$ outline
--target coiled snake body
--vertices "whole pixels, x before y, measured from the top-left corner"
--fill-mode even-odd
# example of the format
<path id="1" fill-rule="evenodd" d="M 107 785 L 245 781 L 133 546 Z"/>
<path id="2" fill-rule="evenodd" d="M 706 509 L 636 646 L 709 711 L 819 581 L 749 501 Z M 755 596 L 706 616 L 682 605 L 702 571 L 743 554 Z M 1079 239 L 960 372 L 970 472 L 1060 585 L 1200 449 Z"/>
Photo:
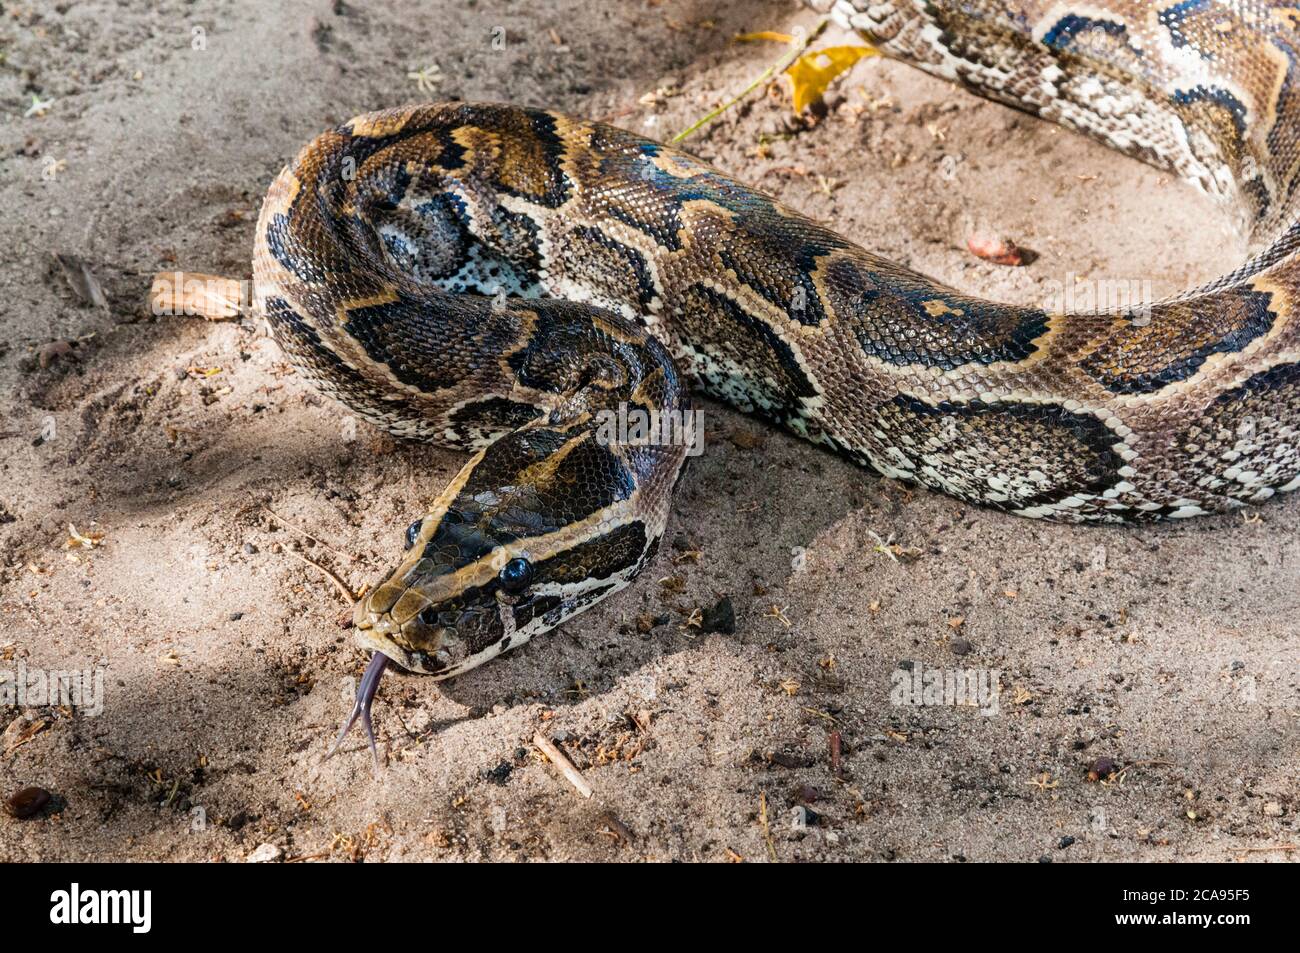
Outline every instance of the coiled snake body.
<path id="1" fill-rule="evenodd" d="M 958 2 L 837 0 L 832 12 L 888 53 L 1178 172 L 1238 208 L 1257 254 L 1233 274 L 1142 313 L 1054 314 L 975 299 L 887 261 L 685 154 L 595 122 L 514 106 L 453 103 L 402 108 L 361 116 L 311 142 L 272 184 L 256 229 L 255 300 L 285 351 L 324 390 L 392 433 L 474 451 L 471 460 L 408 532 L 406 556 L 355 609 L 359 641 L 376 652 L 352 717 L 365 716 L 387 657 L 408 669 L 448 678 L 519 644 L 626 585 L 654 555 L 687 453 L 682 441 L 610 440 L 600 426 L 615 411 L 672 419 L 688 411 L 690 388 L 776 423 L 886 475 L 1026 516 L 1073 521 L 1142 521 L 1232 509 L 1300 486 L 1300 340 L 1294 200 L 1300 165 L 1300 86 L 1294 80 L 1300 12 L 1284 3 L 1214 0 L 1171 3 L 965 0 Z"/>

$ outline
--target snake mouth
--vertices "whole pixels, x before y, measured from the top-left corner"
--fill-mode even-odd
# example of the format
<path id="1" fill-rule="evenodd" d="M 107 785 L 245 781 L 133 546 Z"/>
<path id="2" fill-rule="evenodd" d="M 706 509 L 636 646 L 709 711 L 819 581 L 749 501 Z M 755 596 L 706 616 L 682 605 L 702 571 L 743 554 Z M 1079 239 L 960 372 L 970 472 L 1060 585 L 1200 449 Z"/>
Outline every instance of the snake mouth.
<path id="1" fill-rule="evenodd" d="M 416 615 L 402 623 L 397 623 L 388 612 L 378 613 L 370 610 L 363 599 L 355 608 L 353 622 L 356 642 L 363 648 L 381 653 L 407 670 L 423 674 L 436 674 L 447 668 L 451 661 L 450 653 L 441 647 L 448 633 L 446 628 L 427 625 Z M 425 647 L 418 649 L 410 648 L 414 643 Z"/>

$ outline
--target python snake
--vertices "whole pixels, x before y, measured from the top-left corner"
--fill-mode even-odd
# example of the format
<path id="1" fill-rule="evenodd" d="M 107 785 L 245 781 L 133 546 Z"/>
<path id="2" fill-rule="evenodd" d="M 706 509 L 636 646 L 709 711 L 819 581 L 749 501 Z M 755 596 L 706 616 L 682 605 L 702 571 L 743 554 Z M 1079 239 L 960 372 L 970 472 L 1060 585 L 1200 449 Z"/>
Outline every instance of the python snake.
<path id="1" fill-rule="evenodd" d="M 1279 1 L 812 0 L 886 53 L 1174 171 L 1219 197 L 1238 214 L 1255 254 L 1243 267 L 1204 287 L 1136 312 L 1063 314 L 978 300 L 889 262 L 686 154 L 605 125 L 531 108 L 454 102 L 393 109 L 361 116 L 311 142 L 270 186 L 256 231 L 255 304 L 296 366 L 359 415 L 398 435 L 473 451 L 469 462 L 409 530 L 400 563 L 355 608 L 357 640 L 375 653 L 348 725 L 364 717 L 388 658 L 413 671 L 449 678 L 522 643 L 623 587 L 653 559 L 688 452 L 685 441 L 611 437 L 602 427 L 614 413 L 687 421 L 694 390 L 775 423 L 885 475 L 1025 516 L 1080 522 L 1144 521 L 1229 510 L 1300 486 L 1300 330 L 1294 201 L 1300 165 L 1300 83 L 1294 82 L 1300 9 Z"/>

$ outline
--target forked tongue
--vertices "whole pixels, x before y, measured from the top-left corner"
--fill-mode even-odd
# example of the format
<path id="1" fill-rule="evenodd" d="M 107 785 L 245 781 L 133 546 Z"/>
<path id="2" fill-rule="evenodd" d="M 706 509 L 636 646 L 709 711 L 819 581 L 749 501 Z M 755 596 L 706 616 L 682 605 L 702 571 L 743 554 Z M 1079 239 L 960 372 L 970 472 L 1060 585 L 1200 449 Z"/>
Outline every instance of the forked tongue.
<path id="1" fill-rule="evenodd" d="M 354 706 L 350 715 L 330 750 L 325 757 L 330 758 L 335 754 L 357 720 L 361 718 L 366 732 L 376 769 L 380 766 L 376 743 L 371 720 L 371 706 L 382 675 L 390 661 L 388 657 L 381 652 L 375 651 L 358 687 Z"/>

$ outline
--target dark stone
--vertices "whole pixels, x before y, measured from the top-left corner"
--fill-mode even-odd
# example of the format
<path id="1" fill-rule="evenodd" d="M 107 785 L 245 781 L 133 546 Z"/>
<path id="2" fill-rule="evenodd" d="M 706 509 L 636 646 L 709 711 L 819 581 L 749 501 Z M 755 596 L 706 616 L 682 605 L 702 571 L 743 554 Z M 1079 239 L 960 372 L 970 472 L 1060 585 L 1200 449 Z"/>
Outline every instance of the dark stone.
<path id="1" fill-rule="evenodd" d="M 733 634 L 735 630 L 735 618 L 734 607 L 729 597 L 723 597 L 713 606 L 704 610 L 701 631 L 707 633 L 717 632 L 725 634 Z"/>
<path id="2" fill-rule="evenodd" d="M 50 802 L 52 798 L 51 793 L 41 787 L 31 786 L 18 791 L 7 799 L 5 803 L 5 810 L 12 816 L 18 819 L 30 819 L 42 811 Z"/>

